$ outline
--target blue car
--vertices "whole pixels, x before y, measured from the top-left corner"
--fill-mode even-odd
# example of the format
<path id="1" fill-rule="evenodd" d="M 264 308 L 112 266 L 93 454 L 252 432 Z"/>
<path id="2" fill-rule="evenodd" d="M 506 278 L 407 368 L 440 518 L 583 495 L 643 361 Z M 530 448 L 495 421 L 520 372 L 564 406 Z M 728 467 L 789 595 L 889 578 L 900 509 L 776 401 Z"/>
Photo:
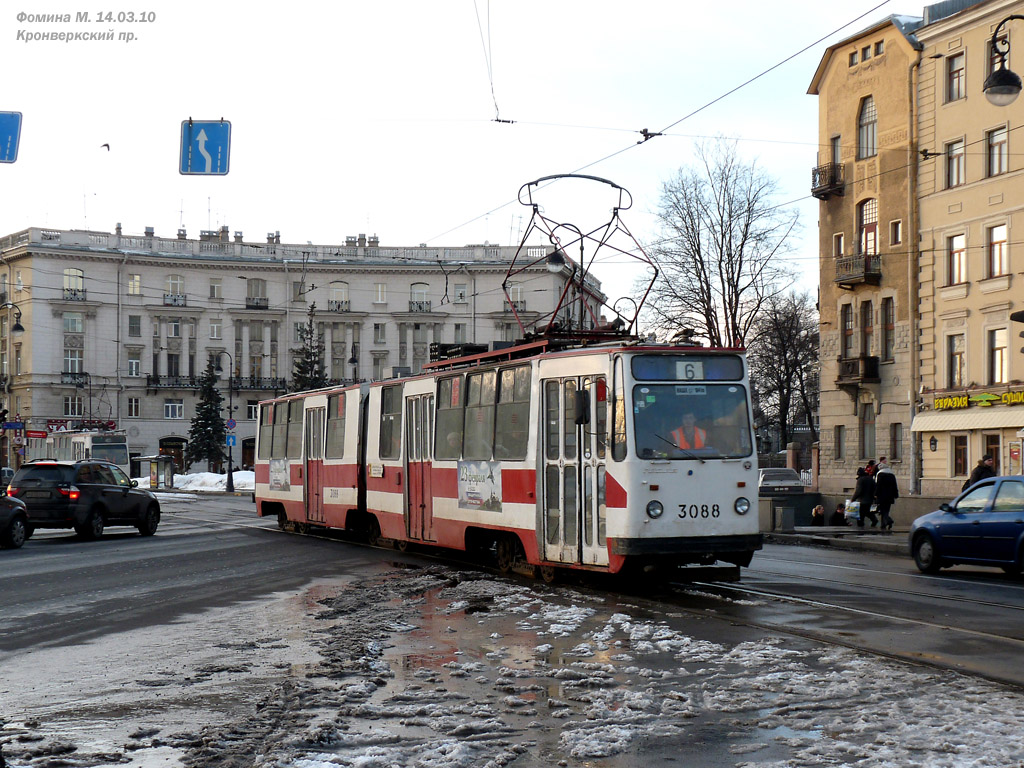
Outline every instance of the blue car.
<path id="1" fill-rule="evenodd" d="M 937 573 L 941 568 L 960 563 L 1000 567 L 1007 573 L 1020 574 L 1024 557 L 1024 476 L 1007 476 L 990 478 L 976 483 L 949 503 L 942 503 L 938 509 L 915 520 L 910 531 L 910 547 L 917 566 L 924 573 Z"/>

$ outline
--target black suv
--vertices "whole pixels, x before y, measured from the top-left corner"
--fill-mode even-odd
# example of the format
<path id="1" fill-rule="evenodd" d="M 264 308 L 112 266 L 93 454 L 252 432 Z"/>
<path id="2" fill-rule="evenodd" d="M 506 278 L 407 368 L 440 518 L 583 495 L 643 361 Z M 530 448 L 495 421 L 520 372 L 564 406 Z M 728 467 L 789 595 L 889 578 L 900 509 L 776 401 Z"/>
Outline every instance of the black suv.
<path id="1" fill-rule="evenodd" d="M 25 504 L 17 499 L 2 495 L 0 499 L 0 547 L 15 549 L 21 547 L 27 538 L 27 512 Z"/>
<path id="2" fill-rule="evenodd" d="M 159 502 L 150 491 L 137 488 L 137 482 L 131 479 L 117 466 L 106 462 L 91 460 L 68 462 L 41 459 L 27 462 L 15 474 L 7 491 L 8 495 L 24 501 L 28 515 L 27 538 L 36 528 L 73 528 L 81 538 L 95 539 L 101 536 L 106 525 L 128 525 L 136 527 L 143 536 L 154 535 L 160 520 Z"/>

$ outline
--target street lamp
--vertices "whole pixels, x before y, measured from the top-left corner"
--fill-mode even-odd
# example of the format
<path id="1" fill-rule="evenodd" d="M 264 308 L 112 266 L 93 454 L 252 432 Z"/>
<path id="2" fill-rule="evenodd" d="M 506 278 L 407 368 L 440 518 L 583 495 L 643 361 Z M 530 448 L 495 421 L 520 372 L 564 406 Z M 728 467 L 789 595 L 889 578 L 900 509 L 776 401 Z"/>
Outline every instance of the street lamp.
<path id="1" fill-rule="evenodd" d="M 1007 22 L 1013 20 L 1024 20 L 1024 15 L 1012 14 L 1001 21 L 994 30 L 990 43 L 992 51 L 999 56 L 999 66 L 986 79 L 983 86 L 983 91 L 990 102 L 996 106 L 1006 106 L 1012 103 L 1022 90 L 1022 82 L 1020 77 L 1010 69 L 1006 68 L 1006 60 L 1010 47 L 1008 39 L 999 39 L 1000 31 Z"/>
<path id="2" fill-rule="evenodd" d="M 14 309 L 14 323 L 11 328 L 12 335 L 17 336 L 21 336 L 25 330 L 20 321 L 21 321 L 22 314 L 19 306 L 15 302 L 7 301 L 0 304 L 0 310 L 7 309 Z"/>
<path id="3" fill-rule="evenodd" d="M 229 416 L 229 420 L 233 419 L 233 392 L 232 379 L 234 370 L 233 357 L 229 352 L 225 350 L 217 351 L 217 364 L 215 370 L 219 375 L 223 370 L 220 361 L 220 355 L 228 355 L 231 366 L 228 377 L 228 388 L 229 402 L 228 406 Z M 227 447 L 228 451 L 228 464 L 227 473 L 226 490 L 229 494 L 234 492 L 232 451 L 233 446 L 229 440 Z"/>

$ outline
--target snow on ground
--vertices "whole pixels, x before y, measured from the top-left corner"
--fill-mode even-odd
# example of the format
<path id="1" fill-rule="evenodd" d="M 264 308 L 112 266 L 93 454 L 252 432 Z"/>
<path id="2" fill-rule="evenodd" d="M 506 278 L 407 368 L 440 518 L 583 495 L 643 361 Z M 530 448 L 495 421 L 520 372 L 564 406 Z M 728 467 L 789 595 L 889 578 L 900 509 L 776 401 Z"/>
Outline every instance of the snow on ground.
<path id="1" fill-rule="evenodd" d="M 938 672 L 812 642 L 656 611 L 623 597 L 495 578 L 482 573 L 434 566 L 405 568 L 329 588 L 314 584 L 295 602 L 310 607 L 303 634 L 320 656 L 295 665 L 287 681 L 269 680 L 261 698 L 230 722 L 216 722 L 198 731 L 165 732 L 140 715 L 131 764 L 148 750 L 176 749 L 182 766 L 241 765 L 282 768 L 447 768 L 571 766 L 622 768 L 642 763 L 763 768 L 810 766 L 993 768 L 1023 764 L 1024 746 L 1019 738 L 1024 696 L 1019 691 L 948 672 Z M 11 766 L 53 766 L 54 753 L 36 747 L 7 754 Z M 84 749 L 60 757 L 63 765 L 91 765 Z"/>
<path id="2" fill-rule="evenodd" d="M 196 472 L 198 473 L 180 474 L 174 474 L 174 490 L 196 492 L 226 492 L 227 475 L 207 472 Z M 233 471 L 233 481 L 235 491 L 251 491 L 255 489 L 254 471 Z M 136 478 L 140 488 L 150 488 L 150 478 L 147 476 Z"/>

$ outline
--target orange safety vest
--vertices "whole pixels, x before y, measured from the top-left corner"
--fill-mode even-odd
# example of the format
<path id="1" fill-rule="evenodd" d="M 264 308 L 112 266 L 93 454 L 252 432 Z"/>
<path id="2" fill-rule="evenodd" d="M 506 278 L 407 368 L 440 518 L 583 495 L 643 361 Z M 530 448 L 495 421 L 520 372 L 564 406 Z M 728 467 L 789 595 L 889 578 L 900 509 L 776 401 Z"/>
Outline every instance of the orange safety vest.
<path id="1" fill-rule="evenodd" d="M 694 445 L 691 446 L 684 436 L 684 429 L 681 427 L 671 432 L 677 446 L 682 449 L 697 449 L 705 447 L 706 431 L 698 427 L 694 427 Z"/>

